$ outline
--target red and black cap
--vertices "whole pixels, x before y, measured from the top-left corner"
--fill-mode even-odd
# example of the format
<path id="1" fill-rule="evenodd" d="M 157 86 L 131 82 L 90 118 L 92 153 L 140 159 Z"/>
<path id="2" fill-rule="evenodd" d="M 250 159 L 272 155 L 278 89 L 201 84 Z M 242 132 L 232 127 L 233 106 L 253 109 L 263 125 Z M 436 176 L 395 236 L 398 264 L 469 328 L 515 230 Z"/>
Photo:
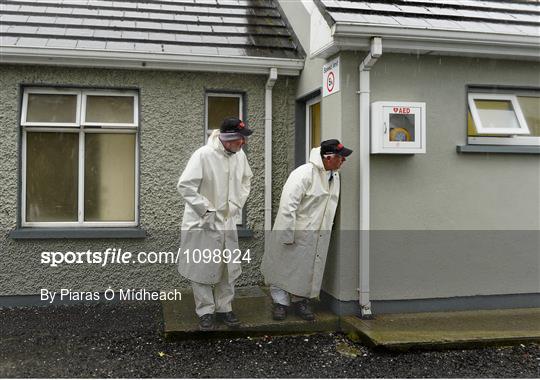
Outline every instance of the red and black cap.
<path id="1" fill-rule="evenodd" d="M 321 143 L 320 151 L 322 156 L 329 154 L 337 154 L 343 157 L 349 156 L 353 151 L 347 148 L 336 139 L 332 139 L 330 140 L 326 140 Z"/>
<path id="2" fill-rule="evenodd" d="M 234 117 L 230 117 L 225 119 L 222 123 L 220 127 L 220 132 L 226 134 L 233 133 L 237 133 L 245 137 L 249 136 L 254 132 L 246 126 L 243 121 L 238 118 Z"/>

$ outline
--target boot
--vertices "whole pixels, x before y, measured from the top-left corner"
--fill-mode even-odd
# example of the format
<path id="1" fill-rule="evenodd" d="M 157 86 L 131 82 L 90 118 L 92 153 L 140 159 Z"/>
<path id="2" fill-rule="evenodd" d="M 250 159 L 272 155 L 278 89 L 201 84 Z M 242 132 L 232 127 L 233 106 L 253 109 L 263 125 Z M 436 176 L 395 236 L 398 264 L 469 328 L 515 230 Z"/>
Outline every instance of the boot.
<path id="1" fill-rule="evenodd" d="M 214 329 L 214 314 L 206 314 L 199 317 L 199 327 L 201 331 L 209 331 Z"/>
<path id="2" fill-rule="evenodd" d="M 296 315 L 297 315 L 301 318 L 307 321 L 312 321 L 315 319 L 315 315 L 313 313 L 309 304 L 309 300 L 308 299 L 304 299 L 304 300 L 297 302 L 293 303 Z"/>
<path id="3" fill-rule="evenodd" d="M 217 319 L 225 324 L 226 326 L 231 327 L 236 327 L 240 325 L 240 321 L 232 311 L 228 312 L 221 313 L 221 312 L 216 313 L 217 317 Z"/>
<path id="4" fill-rule="evenodd" d="M 287 316 L 287 306 L 281 304 L 275 303 L 273 305 L 272 313 L 272 317 L 273 319 L 278 321 L 285 320 Z"/>

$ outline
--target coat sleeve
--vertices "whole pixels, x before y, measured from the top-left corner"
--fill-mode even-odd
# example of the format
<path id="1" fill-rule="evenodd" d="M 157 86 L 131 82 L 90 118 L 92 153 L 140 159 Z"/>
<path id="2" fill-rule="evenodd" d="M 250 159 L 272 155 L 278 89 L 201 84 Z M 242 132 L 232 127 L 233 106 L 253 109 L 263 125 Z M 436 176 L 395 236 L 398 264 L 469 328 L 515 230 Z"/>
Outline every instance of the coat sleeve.
<path id="1" fill-rule="evenodd" d="M 187 204 L 189 204 L 194 211 L 202 218 L 205 214 L 207 210 L 213 210 L 214 208 L 210 201 L 205 197 L 199 193 L 199 189 L 203 176 L 203 169 L 199 150 L 198 152 L 197 150 L 191 157 L 179 179 L 177 186 L 178 191 L 182 196 Z"/>
<path id="2" fill-rule="evenodd" d="M 281 197 L 279 210 L 280 224 L 279 229 L 282 231 L 278 231 L 281 243 L 288 244 L 294 243 L 294 234 L 297 215 L 297 210 L 304 196 L 312 181 L 311 175 L 310 171 L 299 172 L 293 171 L 289 176 L 284 186 Z"/>

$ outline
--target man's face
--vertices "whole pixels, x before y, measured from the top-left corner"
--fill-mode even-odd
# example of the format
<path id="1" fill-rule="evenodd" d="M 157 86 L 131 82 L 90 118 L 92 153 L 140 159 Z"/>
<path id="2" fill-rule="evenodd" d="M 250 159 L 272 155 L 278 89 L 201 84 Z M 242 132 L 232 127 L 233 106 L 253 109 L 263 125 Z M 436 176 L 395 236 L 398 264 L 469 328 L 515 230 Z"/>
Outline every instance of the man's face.
<path id="1" fill-rule="evenodd" d="M 346 160 L 346 158 L 337 154 L 332 154 L 330 155 L 325 155 L 323 158 L 323 163 L 326 170 L 331 170 L 335 171 L 339 169 Z"/>
<path id="2" fill-rule="evenodd" d="M 246 142 L 245 138 L 240 138 L 240 139 L 222 142 L 226 150 L 230 152 L 234 152 L 235 153 L 240 151 L 242 147 Z"/>

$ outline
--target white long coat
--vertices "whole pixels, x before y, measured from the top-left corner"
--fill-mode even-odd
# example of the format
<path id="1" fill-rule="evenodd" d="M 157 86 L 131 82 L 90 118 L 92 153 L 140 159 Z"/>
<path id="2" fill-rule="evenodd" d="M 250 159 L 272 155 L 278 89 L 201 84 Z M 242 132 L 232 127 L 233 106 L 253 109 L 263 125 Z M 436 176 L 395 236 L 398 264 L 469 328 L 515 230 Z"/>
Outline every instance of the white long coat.
<path id="1" fill-rule="evenodd" d="M 181 229 L 181 251 L 178 270 L 181 275 L 192 281 L 205 284 L 217 284 L 221 279 L 224 264 L 228 268 L 229 281 L 234 281 L 241 273 L 241 267 L 239 263 L 230 262 L 224 263 L 222 252 L 226 249 L 232 251 L 239 249 L 235 218 L 243 207 L 250 192 L 250 183 L 252 175 L 245 153 L 241 150 L 235 154 L 227 152 L 219 139 L 219 130 L 215 130 L 209 138 L 207 144 L 194 152 L 178 181 L 177 188 L 185 201 L 185 207 Z M 205 263 L 201 253 L 206 250 L 221 252 L 220 257 Z M 209 220 L 207 210 L 215 210 L 215 217 Z M 237 256 L 232 254 L 233 259 Z"/>
<path id="2" fill-rule="evenodd" d="M 320 153 L 320 148 L 313 148 L 310 154 L 310 162 L 299 167 L 290 174 L 282 192 L 279 208 L 270 240 L 269 249 L 264 255 L 261 268 L 267 284 L 276 286 L 298 296 L 313 298 L 319 296 L 333 222 L 339 198 L 340 188 L 340 180 L 338 172 L 334 172 L 332 181 L 329 181 L 329 172 L 325 170 Z"/>

